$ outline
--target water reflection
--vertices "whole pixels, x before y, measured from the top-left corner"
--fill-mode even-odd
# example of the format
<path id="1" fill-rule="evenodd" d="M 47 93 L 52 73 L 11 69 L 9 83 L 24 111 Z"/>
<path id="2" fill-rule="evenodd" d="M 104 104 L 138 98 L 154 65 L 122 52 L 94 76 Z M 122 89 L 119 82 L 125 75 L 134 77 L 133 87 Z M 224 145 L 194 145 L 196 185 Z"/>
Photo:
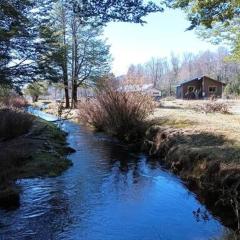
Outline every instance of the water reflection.
<path id="1" fill-rule="evenodd" d="M 16 212 L 0 212 L 0 239 L 50 239 L 117 240 L 151 240 L 155 239 L 170 240 L 182 240 L 205 239 L 221 236 L 222 226 L 218 221 L 212 218 L 205 208 L 196 200 L 194 195 L 188 192 L 179 179 L 165 171 L 163 171 L 157 162 L 143 155 L 132 152 L 112 139 L 106 137 L 101 134 L 94 134 L 76 124 L 67 122 L 62 126 L 69 133 L 68 140 L 71 146 L 78 151 L 70 156 L 74 166 L 68 170 L 60 177 L 48 179 L 22 180 L 18 183 L 22 187 L 21 206 Z M 208 221 L 197 221 L 196 216 L 201 217 L 202 211 L 209 217 Z"/>

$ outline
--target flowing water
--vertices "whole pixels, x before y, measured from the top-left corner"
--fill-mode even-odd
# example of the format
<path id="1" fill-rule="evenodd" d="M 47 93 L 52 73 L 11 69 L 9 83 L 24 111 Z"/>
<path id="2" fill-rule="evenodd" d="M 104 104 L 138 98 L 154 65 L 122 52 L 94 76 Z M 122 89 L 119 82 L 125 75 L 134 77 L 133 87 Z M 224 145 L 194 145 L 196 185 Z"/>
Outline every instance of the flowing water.
<path id="1" fill-rule="evenodd" d="M 110 138 L 100 134 L 95 134 L 72 122 L 65 122 L 62 127 L 68 134 L 68 141 L 71 147 L 75 148 L 77 152 L 69 156 L 74 165 L 62 175 L 55 178 L 19 180 L 18 184 L 21 188 L 21 207 L 17 210 L 8 212 L 0 211 L 0 240 L 21 239 L 41 239 L 46 240 L 51 239 L 96 240 L 195 240 L 210 239 L 221 236 L 223 232 L 223 227 L 219 221 L 213 218 L 209 212 L 196 200 L 195 195 L 187 190 L 181 180 L 170 173 L 162 169 L 158 163 L 141 154 L 132 153 L 125 147 Z M 48 120 L 55 120 L 51 116 L 34 109 L 34 113 Z"/>

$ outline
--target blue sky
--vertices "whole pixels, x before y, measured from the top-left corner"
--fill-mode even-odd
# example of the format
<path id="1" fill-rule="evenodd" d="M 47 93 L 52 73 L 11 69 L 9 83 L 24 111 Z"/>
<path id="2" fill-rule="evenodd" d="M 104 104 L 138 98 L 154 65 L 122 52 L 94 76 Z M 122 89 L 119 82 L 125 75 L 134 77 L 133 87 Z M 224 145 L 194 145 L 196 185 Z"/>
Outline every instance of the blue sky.
<path id="1" fill-rule="evenodd" d="M 111 46 L 111 53 L 114 59 L 113 64 L 113 73 L 117 75 L 125 74 L 130 64 L 144 63 L 152 57 L 168 57 L 173 52 L 180 55 L 185 52 L 197 52 L 207 50 L 216 50 L 217 47 L 205 41 L 201 40 L 195 35 L 194 31 L 185 31 L 189 24 L 190 23 L 186 20 L 186 16 L 181 10 L 168 10 L 163 13 L 152 14 L 145 18 L 148 23 L 143 26 L 129 23 L 111 23 L 106 27 L 104 35 L 108 40 L 108 42 Z"/>

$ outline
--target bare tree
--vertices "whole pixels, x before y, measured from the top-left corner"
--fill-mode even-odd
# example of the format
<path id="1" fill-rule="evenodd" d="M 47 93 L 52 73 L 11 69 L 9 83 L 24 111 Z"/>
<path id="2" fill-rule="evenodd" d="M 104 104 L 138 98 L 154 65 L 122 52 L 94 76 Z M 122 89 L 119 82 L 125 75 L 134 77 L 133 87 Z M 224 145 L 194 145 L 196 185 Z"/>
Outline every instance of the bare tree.
<path id="1" fill-rule="evenodd" d="M 179 73 L 180 69 L 180 60 L 178 56 L 176 56 L 172 51 L 170 59 L 172 72 L 171 76 L 169 80 L 169 92 L 171 96 L 172 94 L 172 87 L 178 80 Z"/>

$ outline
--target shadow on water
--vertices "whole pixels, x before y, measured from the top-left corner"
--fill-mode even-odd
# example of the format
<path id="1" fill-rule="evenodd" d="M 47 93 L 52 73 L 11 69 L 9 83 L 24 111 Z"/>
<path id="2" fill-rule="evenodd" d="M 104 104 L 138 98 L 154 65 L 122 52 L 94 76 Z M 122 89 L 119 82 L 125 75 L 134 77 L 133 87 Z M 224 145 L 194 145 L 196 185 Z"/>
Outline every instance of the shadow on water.
<path id="1" fill-rule="evenodd" d="M 46 239 L 121 240 L 151 240 L 155 239 L 170 240 L 210 239 L 212 237 L 217 237 L 223 234 L 223 227 L 196 199 L 194 195 L 187 190 L 178 178 L 163 170 L 159 164 L 155 161 L 135 152 L 131 152 L 125 147 L 113 140 L 101 134 L 95 134 L 73 123 L 65 122 L 62 127 L 69 133 L 68 140 L 71 146 L 78 151 L 68 157 L 73 161 L 73 167 L 66 171 L 63 175 L 56 178 L 22 180 L 18 183 L 22 190 L 21 199 L 21 206 L 18 210 L 10 212 L 0 211 L 0 239 Z M 197 221 L 195 212 L 198 208 L 209 217 L 204 221 Z M 41 116 L 46 118 L 46 115 L 41 113 Z"/>

